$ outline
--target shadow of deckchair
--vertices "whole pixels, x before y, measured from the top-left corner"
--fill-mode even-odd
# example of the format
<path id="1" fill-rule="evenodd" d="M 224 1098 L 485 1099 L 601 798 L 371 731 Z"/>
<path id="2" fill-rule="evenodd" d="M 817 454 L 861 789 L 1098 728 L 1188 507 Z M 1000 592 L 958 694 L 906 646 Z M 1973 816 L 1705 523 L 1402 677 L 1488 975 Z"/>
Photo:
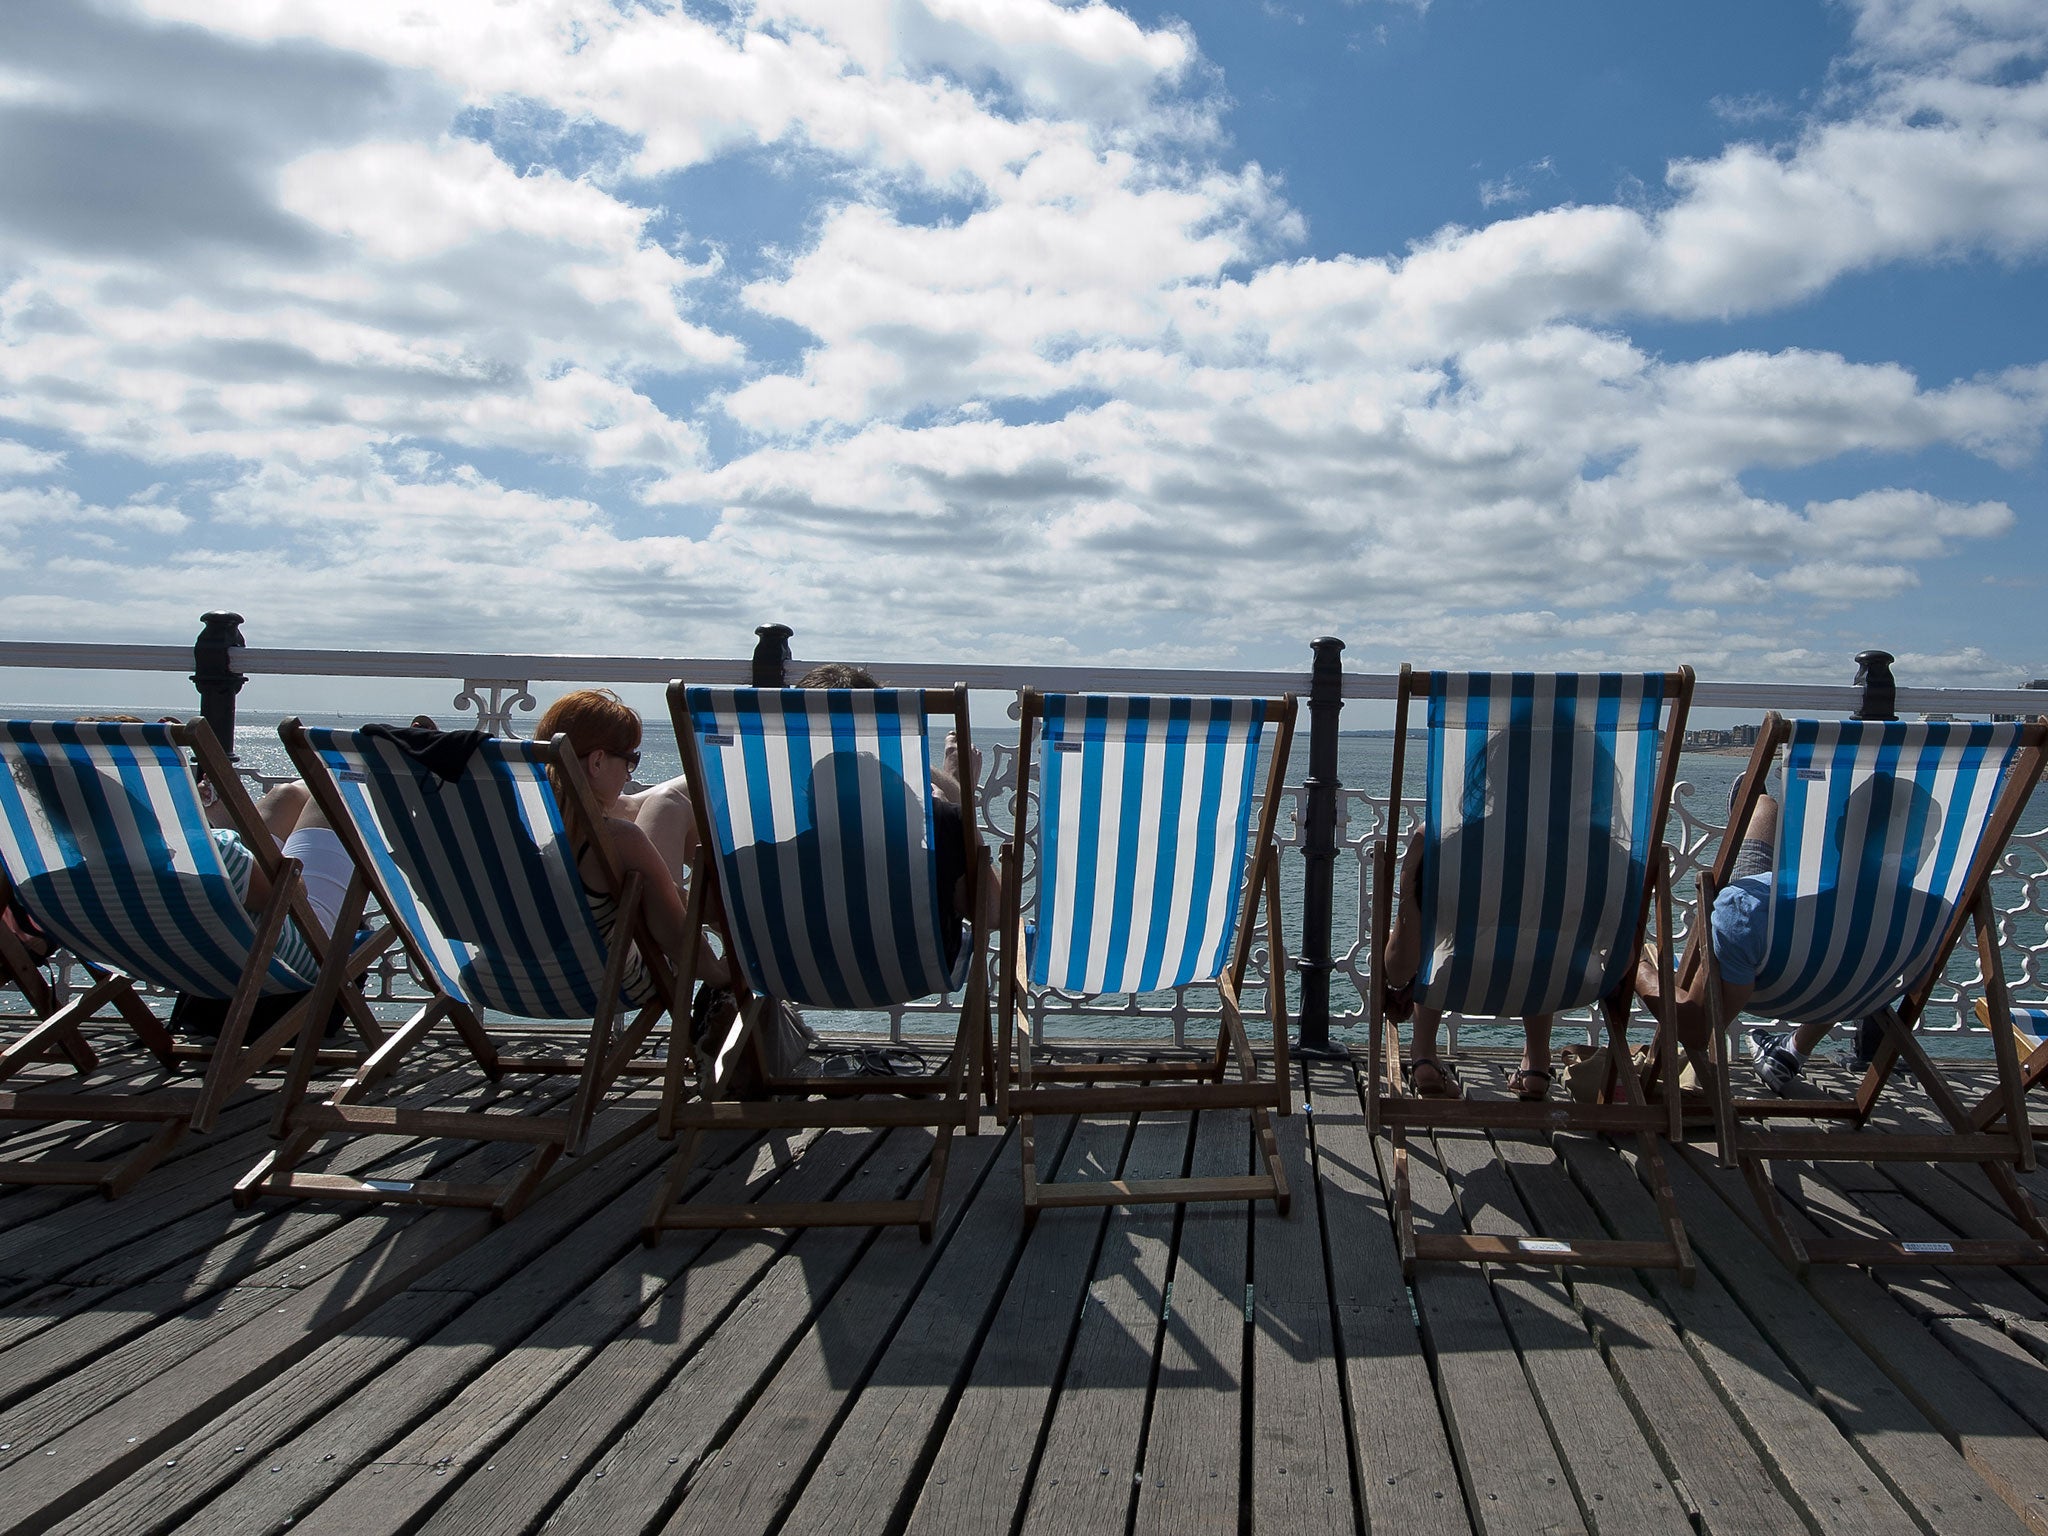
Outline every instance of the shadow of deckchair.
<path id="1" fill-rule="evenodd" d="M 995 1077 L 997 1119 L 1019 1118 L 1023 1144 L 1023 1192 L 1027 1221 L 1045 1207 L 1271 1198 L 1284 1215 L 1290 1196 L 1269 1113 L 1290 1109 L 1284 950 L 1274 832 L 1296 716 L 1294 695 L 1265 699 L 1044 694 L 1027 688 L 1020 697 L 1019 800 L 1031 786 L 1036 737 L 1045 739 L 1035 818 L 1020 813 L 1004 854 L 1000 954 L 1002 1034 Z M 1077 1181 L 1039 1179 L 1035 1151 L 1035 1115 L 1247 1109 L 1258 1136 L 1263 1171 L 1247 1175 Z M 1137 994 L 1215 985 L 1219 1004 L 1216 1041 L 1204 1060 L 1123 1063 L 1042 1061 L 1029 1017 L 1033 988 L 1071 995 Z M 1261 900 L 1265 905 L 1271 960 L 1265 1003 L 1273 1034 L 1273 1075 L 1261 1078 L 1245 1028 L 1242 997 Z M 1269 726 L 1272 752 L 1256 828 L 1253 821 L 1258 753 Z M 1031 925 L 1024 923 L 1026 862 L 1035 876 Z"/>
<path id="2" fill-rule="evenodd" d="M 230 1096 L 272 1060 L 310 1017 L 317 1036 L 339 997 L 366 1043 L 382 1037 L 360 996 L 340 983 L 365 968 L 385 942 L 331 944 L 306 898 L 298 862 L 283 857 L 203 719 L 185 725 L 112 722 L 7 722 L 0 725 L 0 895 L 18 901 L 41 929 L 85 966 L 92 984 L 61 1002 L 13 931 L 0 927 L 0 973 L 23 993 L 34 1019 L 29 1029 L 0 1050 L 0 1082 L 53 1053 L 89 1074 L 98 1064 L 78 1027 L 111 1007 L 168 1072 L 192 1064 L 203 1071 L 198 1086 L 123 1093 L 0 1092 L 0 1120 L 155 1123 L 157 1132 L 125 1158 L 102 1161 L 50 1159 L 0 1162 L 0 1183 L 92 1184 L 110 1198 L 124 1193 L 188 1131 L 209 1132 Z M 220 795 L 248 858 L 269 884 L 270 896 L 259 914 L 247 911 L 183 755 L 189 750 Z M 138 981 L 228 1004 L 219 1037 L 210 1046 L 176 1041 L 139 995 Z M 281 1017 L 251 1035 L 258 999 L 306 993 Z M 331 970 L 336 985 L 323 993 L 320 980 Z"/>
<path id="3" fill-rule="evenodd" d="M 1763 723 L 1713 869 L 1701 878 L 1698 922 L 1681 971 L 1703 965 L 1716 1057 L 1714 1109 L 1723 1165 L 1740 1167 L 1779 1255 L 1798 1272 L 1813 1264 L 2048 1264 L 2048 1231 L 2014 1173 L 2035 1163 L 1989 879 L 2042 771 L 2048 725 L 2008 723 L 1786 720 L 1773 713 Z M 1732 1011 L 1726 1006 L 1709 920 L 1716 896 L 1731 880 L 1740 839 L 1781 750 L 1780 817 L 1765 900 L 1765 957 L 1743 1011 L 1795 1024 L 1878 1018 L 1883 1039 L 1855 1094 L 1782 1100 L 1737 1098 L 1730 1080 Z M 1786 1217 L 1767 1165 L 1777 1158 L 1855 1161 L 1969 1161 L 1978 1163 L 2026 1237 L 1922 1243 L 1879 1238 L 1802 1238 Z M 1974 926 L 1999 1085 L 1972 1114 L 1914 1033 L 1967 922 Z M 1949 1127 L 1934 1133 L 1863 1129 L 1901 1062 Z M 1785 1118 L 1830 1118 L 1837 1130 L 1781 1130 Z"/>
<path id="4" fill-rule="evenodd" d="M 587 1151 L 593 1119 L 619 1078 L 661 1070 L 639 1053 L 661 1018 L 674 1016 L 677 995 L 670 964 L 646 927 L 640 876 L 623 870 L 602 835 L 590 843 L 615 906 L 609 934 L 597 922 L 554 787 L 558 778 L 587 828 L 599 827 L 601 815 L 566 735 L 544 743 L 482 739 L 460 764 L 429 766 L 382 732 L 307 728 L 294 718 L 279 727 L 286 750 L 355 864 L 358 878 L 340 919 L 345 928 L 356 921 L 368 896 L 390 917 L 427 999 L 324 1103 L 306 1101 L 318 1041 L 315 1025 L 302 1028 L 272 1129 L 282 1143 L 237 1183 L 238 1205 L 268 1194 L 487 1208 L 501 1221 L 523 1209 L 557 1159 Z M 377 1105 L 370 1095 L 445 1021 L 492 1084 L 506 1073 L 570 1076 L 576 1085 L 565 1109 L 538 1115 Z M 533 1150 L 505 1178 L 488 1182 L 366 1178 L 298 1170 L 298 1164 L 327 1139 L 389 1134 L 523 1144 Z M 485 1009 L 530 1019 L 589 1020 L 581 1054 L 512 1056 L 501 1050 L 482 1022 Z"/>
<path id="5" fill-rule="evenodd" d="M 990 876 L 976 821 L 972 776 L 963 774 L 958 819 L 965 908 L 941 888 L 940 811 L 932 790 L 932 722 L 949 722 L 963 763 L 973 761 L 966 690 L 707 688 L 676 682 L 667 694 L 701 839 L 689 900 L 680 985 L 691 987 L 702 934 L 715 929 L 725 939 L 737 1012 L 728 1029 L 670 1053 L 656 1132 L 681 1144 L 642 1228 L 650 1245 L 664 1229 L 916 1224 L 928 1240 L 938 1213 L 953 1130 L 976 1133 L 988 1035 L 984 892 Z M 938 1131 L 921 1195 L 903 1199 L 737 1204 L 677 1200 L 704 1137 L 711 1130 L 929 1126 Z M 791 1073 L 765 1050 L 765 1033 L 783 1004 L 848 1011 L 883 1008 L 965 987 L 953 1048 L 937 1072 L 919 1078 L 863 1072 L 841 1077 Z"/>
<path id="6" fill-rule="evenodd" d="M 1640 674 L 1419 673 L 1404 665 L 1398 684 L 1390 805 L 1400 805 L 1411 706 L 1424 702 L 1428 760 L 1417 889 L 1405 920 L 1417 926 L 1420 963 L 1412 984 L 1415 1005 L 1477 1017 L 1528 1018 L 1597 1005 L 1606 1026 L 1611 1064 L 1606 1089 L 1595 1104 L 1425 1098 L 1402 1087 L 1398 1031 L 1387 1019 L 1383 967 L 1394 923 L 1395 831 L 1374 844 L 1373 985 L 1369 987 L 1367 1122 L 1388 1127 L 1393 1147 L 1395 1224 L 1404 1275 L 1421 1259 L 1538 1266 L 1670 1267 L 1689 1284 L 1695 1265 L 1671 1190 L 1661 1142 L 1682 1140 L 1679 1102 L 1652 1106 L 1626 1044 L 1636 962 L 1654 901 L 1662 956 L 1670 955 L 1669 856 L 1662 843 L 1693 686 L 1692 670 Z M 1662 1241 L 1416 1233 L 1408 1174 L 1407 1134 L 1438 1129 L 1580 1131 L 1637 1137 L 1640 1170 L 1656 1203 L 1665 1233 Z M 1669 1045 L 1669 1026 L 1659 1026 L 1659 1053 Z"/>

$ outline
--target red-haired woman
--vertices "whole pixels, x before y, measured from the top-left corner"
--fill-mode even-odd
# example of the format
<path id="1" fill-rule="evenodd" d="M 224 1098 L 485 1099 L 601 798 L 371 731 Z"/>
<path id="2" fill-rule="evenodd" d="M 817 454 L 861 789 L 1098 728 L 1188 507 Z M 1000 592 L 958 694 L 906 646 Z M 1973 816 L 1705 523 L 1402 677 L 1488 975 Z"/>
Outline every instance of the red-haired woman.
<path id="1" fill-rule="evenodd" d="M 566 734 L 604 818 L 597 835 L 603 835 L 624 871 L 642 875 L 645 912 L 652 937 L 671 955 L 681 954 L 686 921 L 684 899 L 689 861 L 697 841 L 693 811 L 684 782 L 680 778 L 634 792 L 627 791 L 641 756 L 642 723 L 639 715 L 609 690 L 576 690 L 557 699 L 542 716 L 534 732 L 539 741 Z M 574 825 L 574 813 L 565 797 L 562 804 L 579 851 L 579 868 L 600 926 L 609 931 L 615 894 L 605 889 L 602 866 L 591 846 L 591 830 Z M 705 944 L 697 956 L 697 974 L 701 980 L 721 984 L 729 976 L 724 962 Z"/>

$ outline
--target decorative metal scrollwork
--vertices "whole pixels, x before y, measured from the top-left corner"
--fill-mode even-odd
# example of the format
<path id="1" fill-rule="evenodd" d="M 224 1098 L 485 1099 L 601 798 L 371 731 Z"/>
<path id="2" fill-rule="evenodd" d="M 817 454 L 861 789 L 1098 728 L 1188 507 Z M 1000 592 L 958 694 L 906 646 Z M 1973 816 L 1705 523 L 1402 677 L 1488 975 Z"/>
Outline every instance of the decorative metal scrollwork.
<path id="1" fill-rule="evenodd" d="M 527 680 L 495 679 L 465 679 L 462 691 L 453 699 L 453 707 L 459 710 L 474 709 L 477 714 L 477 728 L 490 734 L 517 739 L 512 717 L 515 710 L 531 713 L 537 708 L 537 701 L 528 690 Z"/>

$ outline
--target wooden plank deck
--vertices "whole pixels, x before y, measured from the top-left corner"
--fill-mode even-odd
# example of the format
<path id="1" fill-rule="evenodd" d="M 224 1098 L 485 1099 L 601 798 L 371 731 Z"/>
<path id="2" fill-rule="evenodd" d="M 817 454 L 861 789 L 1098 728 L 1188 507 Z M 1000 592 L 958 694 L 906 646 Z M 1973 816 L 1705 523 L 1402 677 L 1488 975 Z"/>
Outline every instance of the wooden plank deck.
<path id="1" fill-rule="evenodd" d="M 569 1166 L 517 1221 L 495 1229 L 483 1212 L 227 1201 L 231 1181 L 267 1147 L 265 1099 L 251 1092 L 120 1201 L 45 1186 L 0 1192 L 0 1532 L 675 1532 L 1480 1532 L 2048 1535 L 2048 1270 L 1819 1271 L 1802 1283 L 1764 1248 L 1745 1186 L 1695 1147 L 1670 1160 L 1700 1275 L 1424 1266 L 1412 1289 L 1401 1282 L 1385 1200 L 1388 1152 L 1366 1138 L 1351 1069 L 1317 1062 L 1302 1071 L 1297 1112 L 1277 1123 L 1295 1201 L 1291 1216 L 1241 1205 L 1050 1210 L 1025 1229 L 1014 1133 L 957 1140 L 937 1239 L 921 1244 L 914 1229 L 670 1233 L 650 1252 L 637 1228 L 667 1151 L 645 1136 Z M 1422 1229 L 1510 1236 L 1654 1236 L 1657 1216 L 1627 1149 L 1592 1137 L 1469 1133 L 1413 1137 L 1412 1179 Z M 905 1128 L 711 1139 L 692 1197 L 760 1202 L 894 1199 L 920 1179 L 932 1133 Z M 2005 1235 L 2008 1218 L 1972 1166 L 1779 1165 L 1802 1235 L 1858 1235 L 1876 1222 L 1910 1239 Z M 1039 1159 L 1063 1179 L 1247 1171 L 1255 1146 L 1243 1111 L 1039 1121 Z M 344 1153 L 350 1172 L 486 1178 L 521 1151 L 375 1137 Z M 409 1103 L 539 1111 L 563 1085 L 487 1091 L 443 1056 L 411 1073 Z M 143 1131 L 27 1127 L 6 1150 L 101 1156 Z M 1463 1079 L 1480 1096 L 1505 1092 L 1500 1062 L 1468 1054 Z M 1904 1100 L 1894 1123 L 1925 1130 L 1926 1106 Z M 2025 1178 L 2048 1200 L 2048 1168 Z"/>

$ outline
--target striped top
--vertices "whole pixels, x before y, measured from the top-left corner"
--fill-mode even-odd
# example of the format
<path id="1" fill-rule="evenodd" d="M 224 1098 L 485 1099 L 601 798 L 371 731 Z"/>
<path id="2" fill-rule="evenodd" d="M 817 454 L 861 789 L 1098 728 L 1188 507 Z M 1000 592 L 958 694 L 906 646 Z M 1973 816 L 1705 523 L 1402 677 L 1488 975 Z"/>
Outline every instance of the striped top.
<path id="1" fill-rule="evenodd" d="M 1656 802 L 1666 684 L 1665 674 L 1432 673 L 1428 677 L 1424 850 L 1417 903 L 1422 957 L 1414 992 L 1419 1003 L 1477 1017 L 1525 1017 L 1582 1007 L 1612 993 L 1631 972 L 1658 809 Z"/>
<path id="2" fill-rule="evenodd" d="M 256 940 L 256 919 L 243 904 L 254 859 L 244 847 L 215 838 L 190 769 L 168 725 L 109 722 L 14 722 L 0 724 L 0 858 L 32 918 L 78 957 L 190 996 L 219 1000 L 233 996 Z M 318 968 L 302 938 L 288 924 L 264 975 L 264 996 L 309 990 Z"/>
<path id="3" fill-rule="evenodd" d="M 1780 818 L 1765 918 L 1765 954 L 1747 1010 L 1793 1022 L 1835 1022 L 1868 1016 L 1918 986 L 1944 957 L 1937 953 L 1985 838 L 2001 781 L 2018 751 L 2022 727 L 2018 724 L 1795 720 L 1784 755 Z"/>
<path id="4" fill-rule="evenodd" d="M 393 916 L 416 942 L 433 977 L 449 995 L 471 1006 L 531 1018 L 586 1019 L 595 1015 L 609 947 L 585 892 L 547 772 L 545 750 L 534 742 L 483 740 L 456 779 L 445 780 L 387 739 L 350 731 L 308 728 L 305 738 L 328 771 L 375 866 Z"/>
<path id="5" fill-rule="evenodd" d="M 885 1007 L 957 987 L 965 978 L 966 946 L 956 975 L 946 965 L 931 787 L 931 749 L 925 693 L 918 690 L 690 688 L 681 691 L 701 776 L 694 785 L 710 824 L 730 937 L 753 991 L 801 1005 L 852 1009 Z"/>
<path id="6" fill-rule="evenodd" d="M 1051 695 L 1043 698 L 1044 752 L 1040 773 L 1035 934 L 1029 938 L 1028 981 L 1078 993 L 1142 993 L 1216 979 L 1227 965 L 1239 915 L 1265 699 Z"/>

